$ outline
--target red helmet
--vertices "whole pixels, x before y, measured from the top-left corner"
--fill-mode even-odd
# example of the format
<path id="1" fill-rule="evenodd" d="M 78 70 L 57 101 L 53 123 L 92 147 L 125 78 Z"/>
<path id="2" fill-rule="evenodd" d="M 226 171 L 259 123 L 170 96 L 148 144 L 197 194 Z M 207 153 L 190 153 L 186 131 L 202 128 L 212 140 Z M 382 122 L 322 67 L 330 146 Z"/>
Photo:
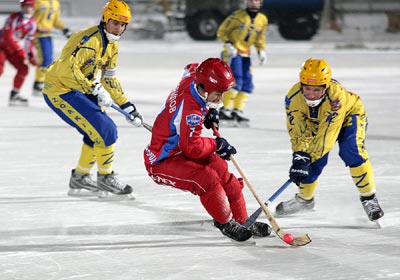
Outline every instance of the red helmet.
<path id="1" fill-rule="evenodd" d="M 29 5 L 34 6 L 35 4 L 35 0 L 19 0 L 20 4 L 23 5 Z"/>
<path id="2" fill-rule="evenodd" d="M 235 85 L 235 79 L 229 65 L 225 62 L 218 58 L 209 58 L 204 61 L 197 67 L 195 77 L 195 81 L 197 85 L 202 85 L 205 91 L 209 93 L 214 91 L 219 92 L 224 92 L 228 90 Z"/>

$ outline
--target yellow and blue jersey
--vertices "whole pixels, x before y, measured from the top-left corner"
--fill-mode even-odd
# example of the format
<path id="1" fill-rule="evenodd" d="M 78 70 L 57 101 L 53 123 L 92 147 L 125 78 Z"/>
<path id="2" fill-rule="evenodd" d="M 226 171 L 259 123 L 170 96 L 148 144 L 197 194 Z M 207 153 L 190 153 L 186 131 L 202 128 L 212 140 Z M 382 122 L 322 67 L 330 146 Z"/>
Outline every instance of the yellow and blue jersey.
<path id="1" fill-rule="evenodd" d="M 53 28 L 61 30 L 65 29 L 65 25 L 61 18 L 60 4 L 58 0 L 35 0 L 35 6 L 34 17 L 37 22 L 38 26 L 38 31 L 36 35 L 39 39 L 41 37 L 52 36 L 51 32 Z"/>
<path id="2" fill-rule="evenodd" d="M 266 46 L 266 33 L 268 22 L 267 18 L 263 13 L 259 13 L 252 19 L 246 10 L 237 10 L 223 21 L 220 26 L 217 33 L 217 37 L 224 42 L 230 41 L 238 51 L 238 54 L 242 56 L 250 56 L 250 49 L 253 44 L 257 50 L 264 50 Z"/>
<path id="3" fill-rule="evenodd" d="M 303 95 L 300 83 L 295 84 L 288 92 L 285 99 L 287 128 L 289 133 L 293 152 L 298 151 L 302 151 L 310 154 L 313 162 L 318 160 L 331 151 L 341 132 L 342 128 L 353 125 L 356 130 L 356 142 L 359 147 L 358 151 L 364 158 L 368 157 L 366 151 L 362 148 L 367 122 L 366 123 L 367 115 L 365 109 L 359 96 L 347 90 L 336 80 L 332 80 L 323 100 L 318 107 L 309 107 L 306 102 Z M 359 123 L 351 123 L 355 119 L 350 116 L 356 116 L 360 119 Z"/>

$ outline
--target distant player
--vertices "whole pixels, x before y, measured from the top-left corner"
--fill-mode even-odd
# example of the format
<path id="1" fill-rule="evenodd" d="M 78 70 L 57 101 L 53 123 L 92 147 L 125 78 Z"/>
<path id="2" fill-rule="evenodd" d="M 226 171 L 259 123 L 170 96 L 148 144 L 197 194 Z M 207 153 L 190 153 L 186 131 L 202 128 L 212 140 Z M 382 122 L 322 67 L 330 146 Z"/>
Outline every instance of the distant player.
<path id="1" fill-rule="evenodd" d="M 54 28 L 61 30 L 66 37 L 69 38 L 71 33 L 62 20 L 59 0 L 36 0 L 34 15 L 34 17 L 38 25 L 38 30 L 35 36 L 35 45 L 38 57 L 38 66 L 36 70 L 35 79 L 33 87 L 33 95 L 41 96 L 45 77 L 45 73 L 50 64 L 53 62 L 53 45 L 52 32 Z"/>
<path id="2" fill-rule="evenodd" d="M 222 55 L 224 61 L 228 62 L 234 74 L 236 81 L 236 86 L 224 94 L 223 107 L 220 111 L 220 118 L 222 122 L 231 125 L 248 126 L 250 120 L 244 114 L 245 103 L 248 99 L 254 88 L 253 80 L 251 54 L 251 47 L 254 45 L 258 53 L 260 64 L 266 63 L 266 55 L 265 51 L 266 43 L 266 33 L 268 22 L 267 17 L 263 14 L 259 12 L 262 0 L 247 0 L 247 8 L 243 10 L 238 10 L 224 20 L 221 24 L 217 32 L 217 36 L 224 44 Z"/>
<path id="3" fill-rule="evenodd" d="M 315 204 L 314 197 L 314 192 L 318 183 L 318 178 L 328 161 L 328 156 L 335 143 L 339 142 L 339 154 L 345 165 L 349 167 L 351 176 L 359 193 L 362 205 L 371 221 L 379 220 L 384 214 L 377 200 L 373 171 L 365 144 L 365 140 L 367 125 L 367 114 L 359 96 L 343 87 L 339 82 L 331 78 L 331 70 L 327 62 L 322 59 L 308 59 L 303 65 L 300 72 L 300 81 L 289 90 L 285 100 L 287 120 L 287 127 L 291 141 L 293 153 L 293 160 L 289 172 L 292 179 L 299 187 L 299 191 L 293 199 L 279 204 L 276 208 L 277 215 L 287 215 L 313 209 Z"/>
<path id="4" fill-rule="evenodd" d="M 133 120 L 127 119 L 129 123 L 141 127 L 143 119 L 141 115 L 127 98 L 124 93 L 121 85 L 116 76 L 116 70 L 118 55 L 118 42 L 131 19 L 131 10 L 125 1 L 112 0 L 104 6 L 102 19 L 99 25 L 90 27 L 72 35 L 63 49 L 59 58 L 50 66 L 45 78 L 43 93 L 44 98 L 49 107 L 66 122 L 77 130 L 83 137 L 83 143 L 79 160 L 76 167 L 72 172 L 69 184 L 70 190 L 69 195 L 79 195 L 81 190 L 97 193 L 102 197 L 111 194 L 129 196 L 132 192 L 132 187 L 126 184 L 121 183 L 113 169 L 114 155 L 114 145 L 118 137 L 116 125 L 106 113 L 103 107 L 109 107 L 115 102 L 122 109 L 133 116 Z M 92 180 L 90 172 L 95 163 L 97 163 L 97 182 Z M 101 70 L 101 83 L 95 82 L 99 70 Z"/>
<path id="5" fill-rule="evenodd" d="M 216 138 L 202 136 L 203 123 L 209 130 L 213 125 L 218 125 L 218 112 L 215 108 L 219 106 L 222 101 L 223 93 L 233 86 L 235 80 L 229 66 L 219 58 L 209 58 L 199 64 L 191 64 L 186 67 L 182 79 L 168 97 L 161 111 L 157 116 L 153 126 L 151 142 L 144 152 L 145 166 L 148 173 L 155 183 L 172 187 L 198 195 L 203 206 L 214 220 L 214 225 L 225 235 L 237 241 L 245 241 L 253 235 L 260 236 L 266 236 L 270 234 L 270 229 L 268 225 L 257 221 L 250 229 L 241 226 L 248 218 L 245 200 L 242 192 L 243 186 L 243 181 L 235 177 L 235 175 L 229 172 L 227 161 L 237 150 L 223 138 Z"/>
<path id="6" fill-rule="evenodd" d="M 16 68 L 17 71 L 13 81 L 13 88 L 10 93 L 9 102 L 9 106 L 28 106 L 28 100 L 20 95 L 20 90 L 29 72 L 28 62 L 33 65 L 37 65 L 34 49 L 33 39 L 37 28 L 36 23 L 33 16 L 35 0 L 20 0 L 21 11 L 13 13 L 7 17 L 3 28 L 0 32 L 0 76 L 3 75 L 5 62 L 7 61 Z"/>

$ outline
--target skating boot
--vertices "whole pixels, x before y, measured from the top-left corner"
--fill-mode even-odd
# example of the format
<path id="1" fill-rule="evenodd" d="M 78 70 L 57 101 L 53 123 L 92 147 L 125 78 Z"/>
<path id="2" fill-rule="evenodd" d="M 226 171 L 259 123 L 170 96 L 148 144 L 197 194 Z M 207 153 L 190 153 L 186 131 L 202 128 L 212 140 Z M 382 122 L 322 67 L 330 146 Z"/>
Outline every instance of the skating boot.
<path id="1" fill-rule="evenodd" d="M 28 106 L 28 101 L 27 99 L 20 96 L 19 92 L 12 90 L 10 94 L 9 102 L 9 106 Z"/>
<path id="2" fill-rule="evenodd" d="M 222 107 L 219 112 L 219 115 L 220 125 L 227 127 L 231 127 L 235 126 L 235 121 L 232 115 L 232 111 L 223 107 Z"/>
<path id="3" fill-rule="evenodd" d="M 279 203 L 276 208 L 276 215 L 282 215 L 280 216 L 293 214 L 298 212 L 309 211 L 313 209 L 315 205 L 314 199 L 309 200 L 305 200 L 301 198 L 300 198 L 297 193 L 294 198 L 290 200 L 283 202 Z"/>
<path id="4" fill-rule="evenodd" d="M 82 173 L 73 169 L 71 173 L 71 175 L 69 185 L 69 190 L 68 195 L 75 196 L 80 196 L 84 195 L 97 194 L 98 190 L 97 185 L 97 183 L 92 179 L 91 174 L 88 174 Z M 89 191 L 89 193 L 85 192 L 83 193 L 80 191 L 85 190 Z"/>
<path id="5" fill-rule="evenodd" d="M 360 197 L 361 202 L 364 209 L 367 214 L 370 221 L 375 221 L 379 219 L 384 216 L 384 213 L 380 206 L 376 197 L 374 193 L 372 196 L 366 197 Z"/>
<path id="6" fill-rule="evenodd" d="M 271 233 L 271 228 L 268 224 L 260 222 L 255 222 L 249 229 L 252 233 L 253 236 L 260 237 L 265 237 L 270 235 Z"/>
<path id="7" fill-rule="evenodd" d="M 232 113 L 232 117 L 233 117 L 235 122 L 238 127 L 249 127 L 250 125 L 250 119 L 245 117 L 243 112 L 242 110 L 234 109 Z"/>
<path id="8" fill-rule="evenodd" d="M 99 197 L 101 198 L 105 198 L 109 196 L 113 196 L 114 195 L 120 197 L 125 197 L 129 199 L 134 199 L 134 196 L 132 192 L 133 191 L 132 187 L 126 184 L 121 183 L 117 177 L 116 175 L 117 175 L 114 171 L 110 174 L 97 174 L 97 186 L 99 190 Z"/>
<path id="9" fill-rule="evenodd" d="M 251 238 L 252 236 L 252 232 L 248 229 L 247 229 L 238 223 L 236 221 L 232 220 L 225 224 L 221 224 L 214 220 L 214 226 L 218 228 L 221 232 L 224 235 L 236 241 L 242 242 L 247 240 Z"/>
<path id="10" fill-rule="evenodd" d="M 43 82 L 39 82 L 35 81 L 33 87 L 32 95 L 33 94 L 35 96 L 42 96 L 42 92 L 44 84 Z"/>

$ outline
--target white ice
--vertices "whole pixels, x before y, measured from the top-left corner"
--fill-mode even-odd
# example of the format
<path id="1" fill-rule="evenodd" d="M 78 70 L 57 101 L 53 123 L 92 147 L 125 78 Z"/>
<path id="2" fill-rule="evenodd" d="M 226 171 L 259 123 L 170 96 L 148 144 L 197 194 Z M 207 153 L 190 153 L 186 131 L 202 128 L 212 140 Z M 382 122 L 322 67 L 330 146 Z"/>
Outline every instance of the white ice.
<path id="1" fill-rule="evenodd" d="M 383 229 L 378 229 L 366 217 L 347 169 L 338 156 L 337 146 L 331 153 L 329 163 L 321 177 L 316 194 L 316 211 L 277 220 L 281 227 L 294 235 L 309 234 L 313 241 L 307 246 L 295 248 L 285 244 L 275 236 L 256 240 L 256 245 L 240 245 L 230 241 L 211 225 L 211 220 L 196 196 L 154 184 L 144 170 L 142 153 L 151 136 L 145 129 L 129 126 L 120 114 L 109 108 L 108 112 L 119 126 L 119 138 L 116 145 L 115 168 L 121 179 L 132 185 L 137 197 L 135 201 L 101 201 L 95 197 L 76 198 L 67 196 L 70 170 L 75 167 L 79 155 L 82 137 L 50 111 L 41 98 L 30 96 L 34 69 L 32 68 L 22 93 L 31 100 L 28 108 L 8 107 L 8 96 L 14 72 L 9 63 L 0 83 L 0 279 L 261 279 L 300 280 L 320 279 L 400 279 L 400 201 L 399 174 L 400 144 L 399 119 L 400 93 L 400 38 L 397 34 L 372 35 L 353 29 L 340 35 L 325 30 L 311 42 L 287 42 L 270 30 L 268 48 L 268 63 L 262 67 L 255 65 L 254 72 L 256 88 L 245 109 L 252 121 L 249 129 L 221 128 L 221 132 L 238 150 L 237 159 L 259 195 L 266 200 L 287 178 L 291 157 L 289 138 L 286 131 L 283 98 L 290 86 L 297 81 L 300 64 L 309 57 L 324 58 L 330 63 L 335 78 L 362 97 L 369 114 L 369 125 L 366 143 L 375 172 L 378 197 L 386 216 L 382 219 Z M 187 63 L 219 56 L 220 42 L 196 42 L 181 34 L 171 34 L 163 40 L 122 40 L 117 74 L 129 98 L 134 101 L 148 123 L 152 123 L 166 96 L 179 80 L 183 68 Z M 249 213 L 259 207 L 247 187 L 244 191 Z M 270 207 L 272 212 L 277 202 L 293 197 L 297 187 L 291 186 Z M 56 44 L 57 53 L 65 41 L 57 37 Z M 358 48 L 346 48 L 350 43 L 357 43 Z M 234 167 L 230 164 L 230 170 L 238 175 Z"/>

